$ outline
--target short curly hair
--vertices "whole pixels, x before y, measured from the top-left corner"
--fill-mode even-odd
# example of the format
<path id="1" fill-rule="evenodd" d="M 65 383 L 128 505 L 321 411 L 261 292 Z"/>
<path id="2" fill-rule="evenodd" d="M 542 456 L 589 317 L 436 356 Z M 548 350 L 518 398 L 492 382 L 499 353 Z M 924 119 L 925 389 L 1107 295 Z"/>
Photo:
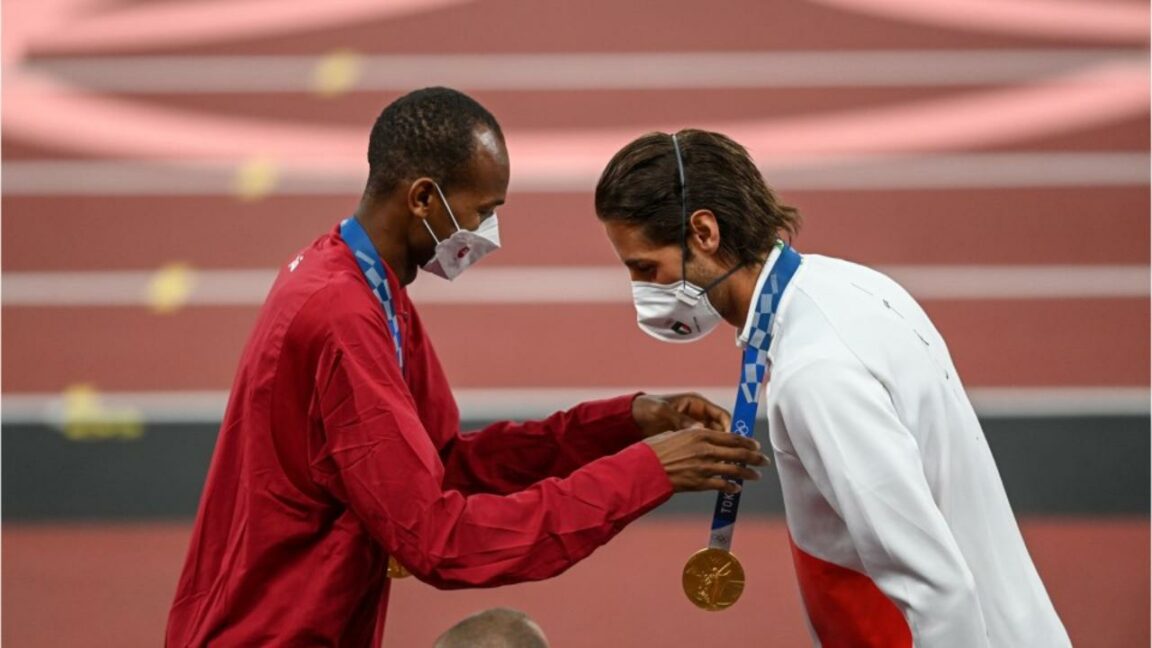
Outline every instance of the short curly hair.
<path id="1" fill-rule="evenodd" d="M 495 117 L 475 100 L 461 92 L 446 87 L 431 87 L 414 91 L 397 99 L 386 107 L 377 118 L 371 132 L 367 156 L 370 169 L 367 191 L 374 195 L 388 193 L 400 182 L 426 176 L 435 179 L 445 191 L 460 179 L 475 149 L 476 141 L 474 134 L 477 128 L 491 130 L 503 143 L 503 133 Z"/>

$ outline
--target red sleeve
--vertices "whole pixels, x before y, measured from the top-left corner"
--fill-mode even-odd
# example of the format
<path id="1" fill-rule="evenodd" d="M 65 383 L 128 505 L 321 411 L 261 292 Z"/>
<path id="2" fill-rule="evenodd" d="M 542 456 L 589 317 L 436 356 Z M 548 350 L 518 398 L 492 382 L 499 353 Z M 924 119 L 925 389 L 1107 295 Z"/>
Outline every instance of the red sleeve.
<path id="1" fill-rule="evenodd" d="M 619 451 L 643 438 L 630 412 L 635 394 L 607 400 L 585 403 L 540 421 L 522 423 L 500 422 L 477 432 L 461 434 L 459 412 L 433 344 L 427 335 L 418 312 L 405 296 L 398 307 L 406 317 L 407 385 L 416 403 L 422 421 L 438 448 L 446 470 L 445 487 L 469 493 L 509 493 L 521 490 L 544 478 L 565 476 L 586 463 Z"/>
<path id="2" fill-rule="evenodd" d="M 335 293 L 320 309 L 328 330 L 318 356 L 316 404 L 324 434 L 325 452 L 337 470 L 330 481 L 332 493 L 356 513 L 384 548 L 421 579 L 440 587 L 493 586 L 552 577 L 568 568 L 617 534 L 626 524 L 669 498 L 672 487 L 654 453 L 646 444 L 637 444 L 584 466 L 563 479 L 550 478 L 512 495 L 466 494 L 442 488 L 445 470 L 436 447 L 424 428 L 395 361 L 382 317 L 363 304 L 351 308 Z"/>
<path id="3" fill-rule="evenodd" d="M 641 439 L 642 435 L 632 415 L 632 403 L 636 394 L 606 400 L 583 403 L 567 411 L 558 412 L 543 420 L 520 423 L 508 422 L 495 423 L 479 431 L 456 435 L 442 448 L 440 453 L 446 468 L 445 487 L 471 492 L 512 493 L 548 477 L 563 477 L 587 463 L 619 451 Z"/>

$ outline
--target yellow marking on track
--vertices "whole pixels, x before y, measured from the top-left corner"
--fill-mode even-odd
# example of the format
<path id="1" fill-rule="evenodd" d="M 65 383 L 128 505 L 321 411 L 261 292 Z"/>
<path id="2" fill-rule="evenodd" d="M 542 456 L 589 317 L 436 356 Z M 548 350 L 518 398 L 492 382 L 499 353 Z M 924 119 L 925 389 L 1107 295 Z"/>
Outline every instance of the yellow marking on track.
<path id="1" fill-rule="evenodd" d="M 280 170 L 278 164 L 272 159 L 265 157 L 252 157 L 244 162 L 237 170 L 233 182 L 233 192 L 241 201 L 250 202 L 260 200 L 273 192 L 279 183 L 280 179 Z"/>
<path id="2" fill-rule="evenodd" d="M 63 394 L 64 415 L 63 420 L 63 435 L 71 441 L 132 440 L 140 438 L 144 431 L 143 416 L 134 408 L 107 408 L 102 402 L 98 392 L 91 384 L 77 384 L 66 389 Z"/>
<path id="3" fill-rule="evenodd" d="M 349 50 L 340 49 L 328 54 L 319 61 L 313 69 L 309 85 L 314 93 L 322 97 L 329 98 L 340 96 L 352 90 L 358 83 L 362 75 L 363 65 L 361 56 Z"/>
<path id="4" fill-rule="evenodd" d="M 194 271 L 184 263 L 174 263 L 163 267 L 157 271 L 149 282 L 147 300 L 153 311 L 162 314 L 172 314 L 186 305 L 195 287 L 196 279 Z"/>

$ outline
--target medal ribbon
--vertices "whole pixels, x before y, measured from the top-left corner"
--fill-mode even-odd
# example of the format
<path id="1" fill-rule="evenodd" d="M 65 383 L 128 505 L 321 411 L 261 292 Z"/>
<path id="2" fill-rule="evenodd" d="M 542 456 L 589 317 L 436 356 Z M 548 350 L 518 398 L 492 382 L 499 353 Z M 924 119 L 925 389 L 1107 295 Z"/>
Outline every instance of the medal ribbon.
<path id="1" fill-rule="evenodd" d="M 354 255 L 375 296 L 382 306 L 390 330 L 398 364 L 402 373 L 404 369 L 404 359 L 401 333 L 391 293 L 387 280 L 387 269 L 364 229 L 354 217 L 350 217 L 341 222 L 340 229 L 341 236 Z M 390 556 L 387 571 L 389 578 L 404 578 L 411 574 L 395 558 Z"/>
<path id="2" fill-rule="evenodd" d="M 350 217 L 341 222 L 340 229 L 341 236 L 354 255 L 374 294 L 383 308 L 392 337 L 398 364 L 403 372 L 404 362 L 401 334 L 390 289 L 387 280 L 387 270 L 364 229 L 354 217 Z"/>
<path id="3" fill-rule="evenodd" d="M 768 374 L 767 357 L 772 341 L 772 330 L 782 294 L 801 264 L 802 256 L 786 244 L 781 244 L 780 253 L 754 304 L 753 327 L 747 344 L 744 350 L 740 377 L 733 414 L 731 432 L 747 437 L 753 436 L 762 386 Z M 729 553 L 738 512 L 741 493 L 732 494 L 719 493 L 714 511 L 709 546 Z M 742 484 L 742 480 L 736 478 L 735 483 Z"/>

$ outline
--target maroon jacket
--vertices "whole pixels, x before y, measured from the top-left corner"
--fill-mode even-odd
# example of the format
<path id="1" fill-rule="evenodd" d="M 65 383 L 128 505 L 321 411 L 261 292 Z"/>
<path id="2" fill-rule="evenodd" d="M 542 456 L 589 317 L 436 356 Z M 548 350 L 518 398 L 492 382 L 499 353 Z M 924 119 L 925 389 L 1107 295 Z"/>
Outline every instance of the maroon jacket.
<path id="1" fill-rule="evenodd" d="M 405 376 L 398 366 L 384 313 L 336 228 L 303 251 L 296 262 L 280 271 L 243 353 L 213 459 L 167 629 L 168 646 L 233 646 L 282 645 L 379 646 L 388 598 L 387 561 L 391 553 L 418 578 L 441 588 L 492 586 L 547 578 L 561 573 L 671 495 L 671 485 L 653 451 L 643 442 L 631 415 L 631 396 L 581 405 L 538 422 L 496 424 L 475 433 L 459 434 L 459 413 L 440 364 L 408 295 L 388 273 L 404 342 Z"/>

